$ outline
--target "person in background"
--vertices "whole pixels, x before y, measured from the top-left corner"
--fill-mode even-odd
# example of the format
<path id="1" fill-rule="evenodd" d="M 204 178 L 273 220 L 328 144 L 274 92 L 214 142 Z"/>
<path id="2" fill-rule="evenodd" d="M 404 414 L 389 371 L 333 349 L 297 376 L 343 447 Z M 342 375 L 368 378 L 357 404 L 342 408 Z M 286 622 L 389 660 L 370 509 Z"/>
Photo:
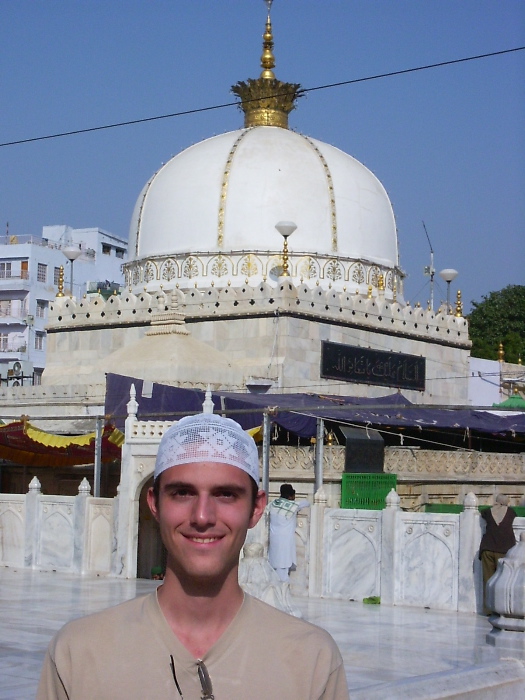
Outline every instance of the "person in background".
<path id="1" fill-rule="evenodd" d="M 295 502 L 295 491 L 291 484 L 283 484 L 280 488 L 280 497 L 276 499 L 270 504 L 269 511 L 270 518 L 269 549 L 268 557 L 271 565 L 277 573 L 280 580 L 284 582 L 289 581 L 289 573 L 296 565 L 296 551 L 295 534 L 298 511 L 311 505 L 307 500 Z"/>
<path id="2" fill-rule="evenodd" d="M 508 497 L 503 494 L 497 494 L 495 498 L 495 505 L 485 510 L 480 514 L 486 523 L 486 529 L 481 541 L 479 557 L 482 563 L 484 608 L 486 614 L 490 613 L 485 603 L 486 597 L 486 584 L 496 571 L 499 559 L 505 556 L 509 549 L 516 544 L 516 540 L 513 528 L 513 522 L 516 516 L 515 511 L 508 506 Z"/>

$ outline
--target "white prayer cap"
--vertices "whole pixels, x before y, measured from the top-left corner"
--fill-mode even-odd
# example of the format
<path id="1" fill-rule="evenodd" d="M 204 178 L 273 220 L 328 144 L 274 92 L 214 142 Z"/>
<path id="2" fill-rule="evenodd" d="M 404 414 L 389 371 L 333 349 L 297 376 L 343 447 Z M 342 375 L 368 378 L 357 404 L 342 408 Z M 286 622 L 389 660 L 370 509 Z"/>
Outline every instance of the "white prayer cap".
<path id="1" fill-rule="evenodd" d="M 164 470 L 177 465 L 200 462 L 213 462 L 233 465 L 244 471 L 258 484 L 259 480 L 259 462 L 257 448 L 252 437 L 234 420 L 209 413 L 203 413 L 192 416 L 184 417 L 168 429 L 161 439 L 157 455 L 154 474 L 155 480 Z"/>

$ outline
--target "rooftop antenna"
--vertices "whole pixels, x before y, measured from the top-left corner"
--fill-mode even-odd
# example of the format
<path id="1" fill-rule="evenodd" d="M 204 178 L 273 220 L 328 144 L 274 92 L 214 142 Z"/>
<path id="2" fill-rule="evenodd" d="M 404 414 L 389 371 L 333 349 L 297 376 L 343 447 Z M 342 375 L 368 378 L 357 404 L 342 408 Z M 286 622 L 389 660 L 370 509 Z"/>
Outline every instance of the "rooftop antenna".
<path id="1" fill-rule="evenodd" d="M 434 302 L 434 278 L 435 274 L 434 261 L 434 253 L 430 239 L 427 231 L 426 226 L 423 220 L 422 223 L 429 245 L 430 249 L 430 265 L 424 267 L 424 274 L 430 276 L 430 309 L 433 310 Z"/>

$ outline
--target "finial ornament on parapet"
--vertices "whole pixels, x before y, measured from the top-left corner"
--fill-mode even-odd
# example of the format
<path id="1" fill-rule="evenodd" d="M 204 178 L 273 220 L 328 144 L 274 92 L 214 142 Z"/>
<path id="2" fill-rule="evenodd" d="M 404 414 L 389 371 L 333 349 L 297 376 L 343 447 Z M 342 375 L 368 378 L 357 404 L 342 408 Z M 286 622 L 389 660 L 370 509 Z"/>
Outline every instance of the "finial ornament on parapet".
<path id="1" fill-rule="evenodd" d="M 212 398 L 212 393 L 210 384 L 208 384 L 207 389 L 205 393 L 205 399 L 202 405 L 203 413 L 213 414 L 214 410 L 214 404 Z"/>
<path id="2" fill-rule="evenodd" d="M 263 40 L 263 50 L 261 58 L 262 71 L 259 78 L 237 82 L 230 90 L 241 99 L 239 106 L 245 114 L 244 127 L 258 126 L 274 126 L 288 129 L 288 115 L 295 107 L 295 100 L 301 96 L 300 84 L 293 84 L 279 81 L 274 75 L 275 59 L 273 52 L 274 45 L 270 12 L 273 0 L 265 0 L 268 11 Z"/>
<path id="3" fill-rule="evenodd" d="M 461 292 L 462 291 L 458 290 L 456 295 L 455 316 L 458 317 L 462 317 L 463 315 L 463 306 L 461 298 Z"/>
<path id="4" fill-rule="evenodd" d="M 59 297 L 64 297 L 64 266 L 61 265 L 59 268 L 58 285 L 58 292 L 56 296 Z"/>

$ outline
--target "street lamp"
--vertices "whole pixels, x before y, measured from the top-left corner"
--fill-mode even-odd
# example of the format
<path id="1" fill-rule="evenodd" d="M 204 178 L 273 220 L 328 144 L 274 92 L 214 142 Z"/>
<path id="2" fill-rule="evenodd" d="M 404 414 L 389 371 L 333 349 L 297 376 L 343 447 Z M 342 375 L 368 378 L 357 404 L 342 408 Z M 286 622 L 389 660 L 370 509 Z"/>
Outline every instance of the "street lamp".
<path id="1" fill-rule="evenodd" d="M 450 285 L 453 280 L 457 277 L 458 271 L 454 269 L 447 269 L 440 270 L 439 274 L 442 279 L 447 282 L 447 314 L 451 313 L 450 312 Z"/>
<path id="2" fill-rule="evenodd" d="M 82 252 L 79 246 L 76 246 L 72 243 L 62 248 L 62 251 L 65 256 L 70 262 L 71 265 L 70 270 L 70 289 L 71 297 L 73 297 L 73 264 L 76 259 L 80 256 Z"/>
<path id="3" fill-rule="evenodd" d="M 297 226 L 294 222 L 288 221 L 279 221 L 275 226 L 276 230 L 282 235 L 284 240 L 283 251 L 283 267 L 281 276 L 285 277 L 290 276 L 288 268 L 288 245 L 287 241 L 289 236 L 296 230 Z"/>

